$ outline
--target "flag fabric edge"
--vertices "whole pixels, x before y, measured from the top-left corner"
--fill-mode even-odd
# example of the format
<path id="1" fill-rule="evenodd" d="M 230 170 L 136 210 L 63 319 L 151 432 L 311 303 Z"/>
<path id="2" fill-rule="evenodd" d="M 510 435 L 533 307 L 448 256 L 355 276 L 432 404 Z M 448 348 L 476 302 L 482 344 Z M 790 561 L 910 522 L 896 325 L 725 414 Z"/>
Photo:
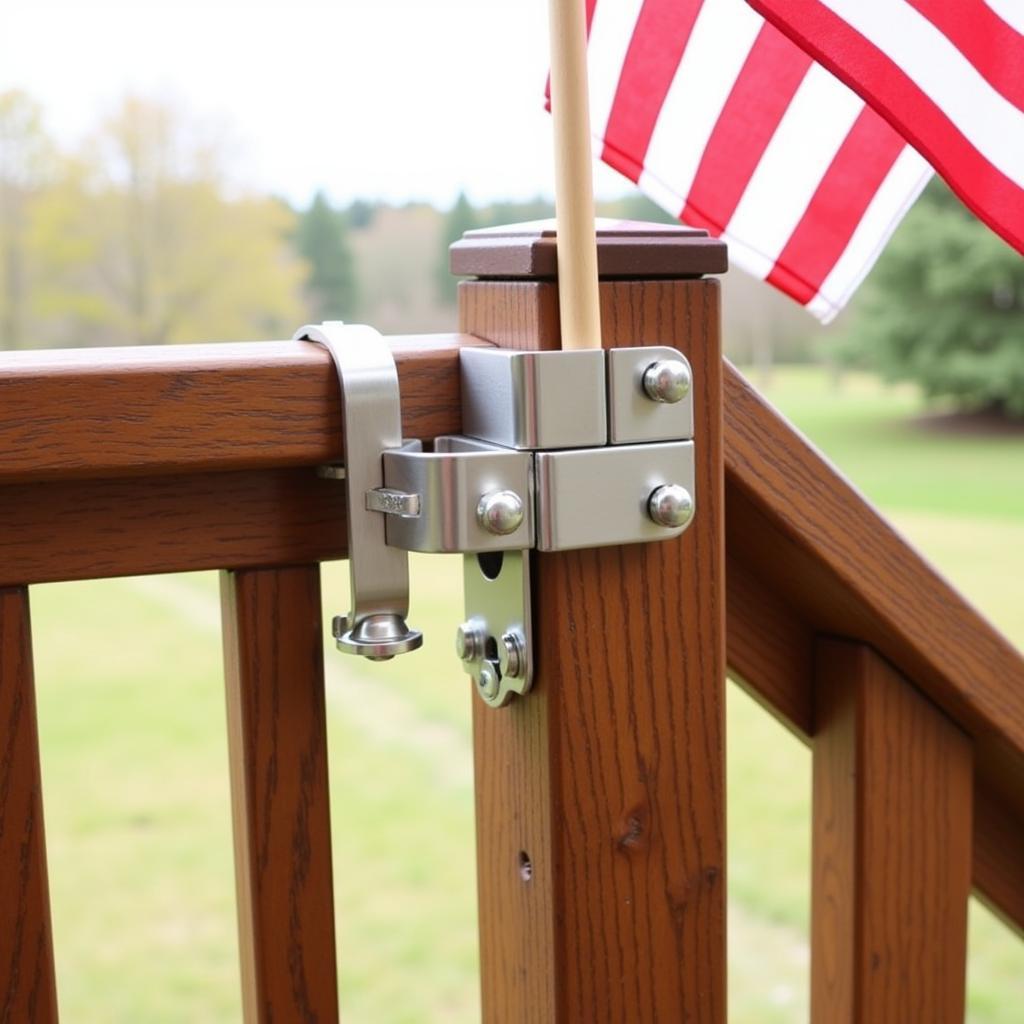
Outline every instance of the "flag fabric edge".
<path id="1" fill-rule="evenodd" d="M 858 83 L 857 77 L 829 55 L 809 34 L 775 11 L 770 0 L 744 0 L 750 7 L 865 101 L 932 166 L 969 210 L 1013 248 L 1024 254 L 1024 226 L 1020 231 L 1000 221 L 971 191 L 949 167 L 949 161 L 925 138 L 873 89 Z M 873 43 L 862 36 L 841 17 L 814 0 L 809 0 L 816 13 L 829 29 L 841 33 L 844 37 L 855 36 L 862 41 L 865 48 L 875 49 Z M 991 175 L 1001 178 L 1000 187 L 1006 189 L 1005 205 L 1013 206 L 1013 191 L 1020 193 L 1020 188 L 990 163 Z M 910 88 L 924 92 L 911 82 Z"/>

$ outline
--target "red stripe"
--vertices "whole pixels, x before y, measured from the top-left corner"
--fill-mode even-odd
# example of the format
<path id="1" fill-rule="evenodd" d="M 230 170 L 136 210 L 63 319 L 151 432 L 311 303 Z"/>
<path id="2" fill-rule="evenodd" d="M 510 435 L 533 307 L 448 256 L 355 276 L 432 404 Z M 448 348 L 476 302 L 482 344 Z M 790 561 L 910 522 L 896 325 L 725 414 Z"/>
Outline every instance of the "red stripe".
<path id="1" fill-rule="evenodd" d="M 965 139 L 938 106 L 907 76 L 888 57 L 835 14 L 814 0 L 748 0 L 749 4 L 784 30 L 792 39 L 868 101 L 929 160 L 971 210 L 1019 251 L 1024 252 L 1024 190 L 1002 173 Z"/>
<path id="2" fill-rule="evenodd" d="M 1024 110 L 1024 37 L 1008 25 L 982 0 L 908 0 L 908 3 L 935 25 L 977 69 L 992 86 L 1018 108 Z"/>
<path id="3" fill-rule="evenodd" d="M 817 295 L 824 281 L 846 249 L 865 212 L 907 143 L 880 117 L 867 107 L 858 117 L 822 179 L 803 216 L 766 279 L 805 305 Z"/>
<path id="4" fill-rule="evenodd" d="M 690 37 L 702 0 L 644 0 L 625 60 L 604 136 L 605 145 L 602 159 L 634 181 L 638 179 L 657 119 Z"/>
<path id="5" fill-rule="evenodd" d="M 811 60 L 772 26 L 765 24 L 760 31 L 729 95 L 707 144 L 684 207 L 682 219 L 688 223 L 708 227 L 718 233 L 724 230 L 736 209 L 753 174 L 811 64 Z"/>

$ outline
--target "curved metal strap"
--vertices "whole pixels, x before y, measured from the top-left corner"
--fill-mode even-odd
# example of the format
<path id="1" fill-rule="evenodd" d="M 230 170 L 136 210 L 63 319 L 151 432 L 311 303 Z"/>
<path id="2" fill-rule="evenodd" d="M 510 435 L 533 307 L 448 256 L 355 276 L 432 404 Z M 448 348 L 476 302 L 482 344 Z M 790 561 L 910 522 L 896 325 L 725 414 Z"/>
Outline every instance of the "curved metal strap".
<path id="1" fill-rule="evenodd" d="M 307 340 L 328 348 L 337 369 L 342 397 L 349 542 L 348 548 L 352 610 L 345 619 L 336 620 L 335 634 L 340 650 L 382 659 L 420 647 L 423 636 L 405 625 L 409 596 L 408 553 L 386 544 L 384 516 L 367 508 L 367 494 L 383 486 L 383 452 L 401 446 L 401 412 L 397 371 L 391 351 L 381 335 L 369 326 L 327 322 L 300 328 L 294 335 L 296 340 Z"/>

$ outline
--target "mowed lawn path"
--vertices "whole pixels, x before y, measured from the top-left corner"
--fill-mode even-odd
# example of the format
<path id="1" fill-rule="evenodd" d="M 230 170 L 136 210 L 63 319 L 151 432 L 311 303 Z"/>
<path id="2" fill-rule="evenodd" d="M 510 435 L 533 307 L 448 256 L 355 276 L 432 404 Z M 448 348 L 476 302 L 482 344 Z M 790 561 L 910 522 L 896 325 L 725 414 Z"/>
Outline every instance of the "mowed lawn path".
<path id="1" fill-rule="evenodd" d="M 45 792 L 61 1005 L 65 1019 L 78 1022 L 239 1021 L 225 726 L 216 579 L 203 575 L 40 587 L 33 591 Z M 476 1022 L 479 1018 L 476 978 L 475 883 L 468 684 L 451 653 L 451 636 L 462 606 L 459 558 L 415 558 L 412 620 L 428 637 L 423 652 L 379 666 L 327 652 L 332 802 L 340 971 L 344 1019 L 357 1024 Z M 861 377 L 832 392 L 820 371 L 778 372 L 767 392 L 961 589 L 1021 646 L 1024 638 L 1024 435 L 963 438 L 911 422 L 918 403 L 908 391 L 888 392 Z M 752 1024 L 806 1021 L 810 763 L 808 752 L 734 686 L 729 689 L 729 758 L 731 1021 Z M 970 1022 L 1008 1024 L 1024 1019 L 1024 948 L 986 910 L 971 907 Z M 324 617 L 346 606 L 344 567 L 325 569 Z"/>

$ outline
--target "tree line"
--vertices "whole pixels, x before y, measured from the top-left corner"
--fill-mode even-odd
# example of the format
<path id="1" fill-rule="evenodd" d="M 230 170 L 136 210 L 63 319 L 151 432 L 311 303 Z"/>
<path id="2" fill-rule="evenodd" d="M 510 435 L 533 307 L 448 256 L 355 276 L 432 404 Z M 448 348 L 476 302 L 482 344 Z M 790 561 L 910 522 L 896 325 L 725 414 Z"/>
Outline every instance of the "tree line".
<path id="1" fill-rule="evenodd" d="M 396 279 L 396 257 L 428 212 L 435 243 L 423 266 L 406 259 L 401 274 L 420 279 L 435 312 L 410 305 L 408 320 L 430 314 L 432 324 L 453 319 L 457 284 L 448 270 L 448 246 L 468 229 L 552 217 L 553 208 L 547 199 L 474 205 L 464 194 L 444 213 L 414 203 L 398 231 L 391 207 L 384 255 L 378 250 L 371 270 L 356 255 L 360 239 L 368 239 L 383 205 L 361 200 L 340 209 L 319 193 L 301 210 L 278 198 L 245 190 L 232 181 L 226 140 L 170 104 L 128 96 L 73 150 L 62 149 L 48 135 L 39 105 L 21 91 L 0 92 L 0 349 L 160 343 L 288 337 L 297 324 L 318 319 L 391 318 L 410 282 Z M 895 381 L 912 380 L 931 398 L 946 400 L 961 408 L 1024 418 L 1024 260 L 978 221 L 936 180 L 906 218 L 838 328 L 820 335 L 808 319 L 736 273 L 726 280 L 726 345 L 734 353 L 770 346 L 779 358 L 805 357 L 814 348 L 831 362 L 864 367 Z M 672 220 L 637 192 L 599 207 L 599 215 L 623 219 Z M 403 321 L 399 330 L 432 329 Z M 392 297 L 386 314 L 381 295 Z"/>
<path id="2" fill-rule="evenodd" d="M 47 134 L 39 104 L 20 91 L 0 92 L 0 348 L 172 343 L 209 340 L 288 336 L 297 324 L 311 318 L 346 317 L 355 302 L 355 280 L 344 215 L 318 194 L 306 210 L 296 211 L 282 200 L 238 189 L 229 176 L 224 139 L 203 129 L 171 105 L 134 97 L 126 98 L 74 152 L 62 151 Z"/>

